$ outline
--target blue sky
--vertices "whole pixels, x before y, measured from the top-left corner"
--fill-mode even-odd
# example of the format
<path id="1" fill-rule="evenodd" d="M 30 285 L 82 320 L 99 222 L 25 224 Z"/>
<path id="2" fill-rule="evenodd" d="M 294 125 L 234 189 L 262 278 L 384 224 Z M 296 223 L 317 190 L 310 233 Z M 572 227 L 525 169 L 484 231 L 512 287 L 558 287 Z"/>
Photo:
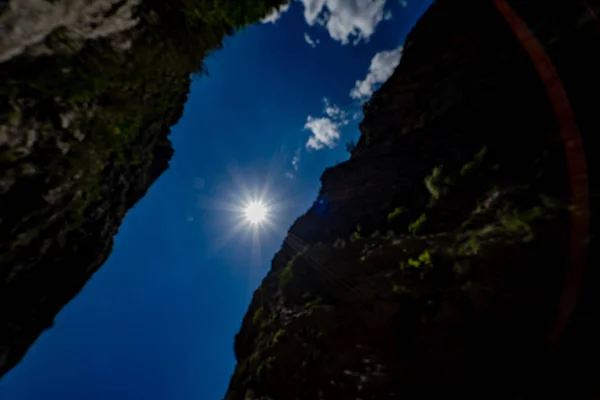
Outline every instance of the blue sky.
<path id="1" fill-rule="evenodd" d="M 44 333 L 30 350 L 22 362 L 0 381 L 0 398 L 4 400 L 126 400 L 209 400 L 222 398 L 234 367 L 233 342 L 251 295 L 268 269 L 272 258 L 292 221 L 310 207 L 319 189 L 319 178 L 324 169 L 348 158 L 343 143 L 357 138 L 361 102 L 394 69 L 406 34 L 431 2 L 376 0 L 298 0 L 276 21 L 251 26 L 226 41 L 224 49 L 214 54 L 206 61 L 210 77 L 195 77 L 183 117 L 174 128 L 171 138 L 176 151 L 170 168 L 128 214 L 116 239 L 112 256 L 75 299 L 56 318 L 55 327 Z M 254 238 L 246 225 L 236 233 L 232 228 L 241 221 L 237 212 L 226 209 L 225 204 L 242 204 L 246 193 L 266 193 L 266 199 L 278 207 L 272 212 L 274 229 L 262 229 Z"/>

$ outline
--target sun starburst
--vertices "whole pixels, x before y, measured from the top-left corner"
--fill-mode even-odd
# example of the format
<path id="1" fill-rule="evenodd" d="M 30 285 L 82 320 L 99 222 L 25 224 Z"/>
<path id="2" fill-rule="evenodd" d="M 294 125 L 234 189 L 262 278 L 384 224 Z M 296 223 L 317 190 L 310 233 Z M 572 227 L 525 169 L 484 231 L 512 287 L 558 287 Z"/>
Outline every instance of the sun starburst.
<path id="1" fill-rule="evenodd" d="M 267 221 L 269 217 L 269 207 L 263 202 L 259 200 L 252 200 L 247 203 L 244 207 L 244 216 L 246 221 L 254 225 L 261 224 Z"/>

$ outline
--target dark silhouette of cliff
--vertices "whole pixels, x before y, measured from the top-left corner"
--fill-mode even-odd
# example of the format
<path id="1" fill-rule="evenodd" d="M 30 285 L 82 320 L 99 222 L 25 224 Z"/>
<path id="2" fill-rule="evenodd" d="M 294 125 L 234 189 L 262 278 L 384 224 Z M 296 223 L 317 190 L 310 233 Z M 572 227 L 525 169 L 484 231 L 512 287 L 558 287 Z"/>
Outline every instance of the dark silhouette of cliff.
<path id="1" fill-rule="evenodd" d="M 110 254 L 113 240 L 126 212 L 144 195 L 149 187 L 167 168 L 173 152 L 169 138 L 170 128 L 181 116 L 190 84 L 190 73 L 203 73 L 202 64 L 207 53 L 219 48 L 223 39 L 245 25 L 258 21 L 283 0 L 226 0 L 217 2 L 190 0 L 113 0 L 75 1 L 53 0 L 36 2 L 11 2 L 10 8 L 0 4 L 0 376 L 16 364 L 44 329 L 50 327 L 57 312 L 74 297 Z M 19 10 L 24 4 L 31 8 Z"/>
<path id="2" fill-rule="evenodd" d="M 484 398 L 594 398 L 598 356 L 597 299 L 597 254 L 594 237 L 598 157 L 591 143 L 600 126 L 597 114 L 600 83 L 600 41 L 599 4 L 595 1 L 525 2 L 513 0 L 476 1 L 438 0 L 423 16 L 406 39 L 402 61 L 392 76 L 365 106 L 360 138 L 349 160 L 325 171 L 319 196 L 311 208 L 294 223 L 261 286 L 256 291 L 234 344 L 238 362 L 225 398 L 273 400 L 317 399 Z"/>

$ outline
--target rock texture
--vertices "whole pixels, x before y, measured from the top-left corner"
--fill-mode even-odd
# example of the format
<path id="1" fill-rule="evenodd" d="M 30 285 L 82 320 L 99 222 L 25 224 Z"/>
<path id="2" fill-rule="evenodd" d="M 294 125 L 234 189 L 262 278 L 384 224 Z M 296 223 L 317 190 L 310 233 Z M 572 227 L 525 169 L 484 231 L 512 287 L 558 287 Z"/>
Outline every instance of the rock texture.
<path id="1" fill-rule="evenodd" d="M 41 0 L 15 0 L 10 3 L 0 17 L 0 63 L 5 61 L 29 48 L 29 51 L 39 52 L 43 51 L 48 52 L 52 51 L 42 43 L 46 37 L 59 27 L 64 27 L 69 36 L 82 40 L 113 36 L 133 28 L 138 22 L 133 16 L 134 11 L 140 5 L 140 0 L 121 1 L 117 0 L 95 1 L 68 0 L 49 2 Z"/>
<path id="2" fill-rule="evenodd" d="M 236 366 L 226 397 L 233 400 L 357 399 L 368 400 L 447 397 L 478 398 L 541 398 L 560 395 L 571 398 L 591 398 L 595 391 L 593 365 L 598 354 L 594 284 L 599 281 L 592 267 L 597 260 L 593 236 L 588 236 L 589 204 L 595 210 L 597 179 L 593 168 L 598 158 L 589 140 L 600 127 L 596 117 L 600 39 L 597 2 L 543 2 L 438 0 L 417 23 L 405 42 L 403 59 L 393 75 L 365 106 L 360 139 L 349 161 L 326 170 L 318 200 L 291 228 L 280 251 L 274 256 L 271 269 L 256 292 L 235 341 Z M 583 286 L 578 276 L 586 265 Z"/>
<path id="3" fill-rule="evenodd" d="M 191 73 L 201 73 L 204 55 L 219 47 L 223 38 L 248 23 L 257 21 L 282 2 L 278 0 L 247 1 L 151 0 L 138 1 L 88 0 L 12 0 L 0 2 L 0 376 L 16 364 L 43 330 L 51 326 L 55 315 L 83 286 L 110 254 L 113 238 L 125 215 L 167 167 L 173 151 L 168 137 L 171 127 L 181 116 L 189 88 Z"/>

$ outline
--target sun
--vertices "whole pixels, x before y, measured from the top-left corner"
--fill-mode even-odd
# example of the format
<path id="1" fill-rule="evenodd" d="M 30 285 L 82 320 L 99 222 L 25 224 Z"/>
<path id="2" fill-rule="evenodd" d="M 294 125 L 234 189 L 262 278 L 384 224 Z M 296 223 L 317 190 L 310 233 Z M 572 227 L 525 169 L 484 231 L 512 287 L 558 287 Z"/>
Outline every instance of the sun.
<path id="1" fill-rule="evenodd" d="M 254 225 L 263 223 L 267 220 L 269 211 L 267 206 L 263 202 L 259 201 L 251 201 L 245 206 L 244 210 L 244 214 L 246 221 Z"/>

